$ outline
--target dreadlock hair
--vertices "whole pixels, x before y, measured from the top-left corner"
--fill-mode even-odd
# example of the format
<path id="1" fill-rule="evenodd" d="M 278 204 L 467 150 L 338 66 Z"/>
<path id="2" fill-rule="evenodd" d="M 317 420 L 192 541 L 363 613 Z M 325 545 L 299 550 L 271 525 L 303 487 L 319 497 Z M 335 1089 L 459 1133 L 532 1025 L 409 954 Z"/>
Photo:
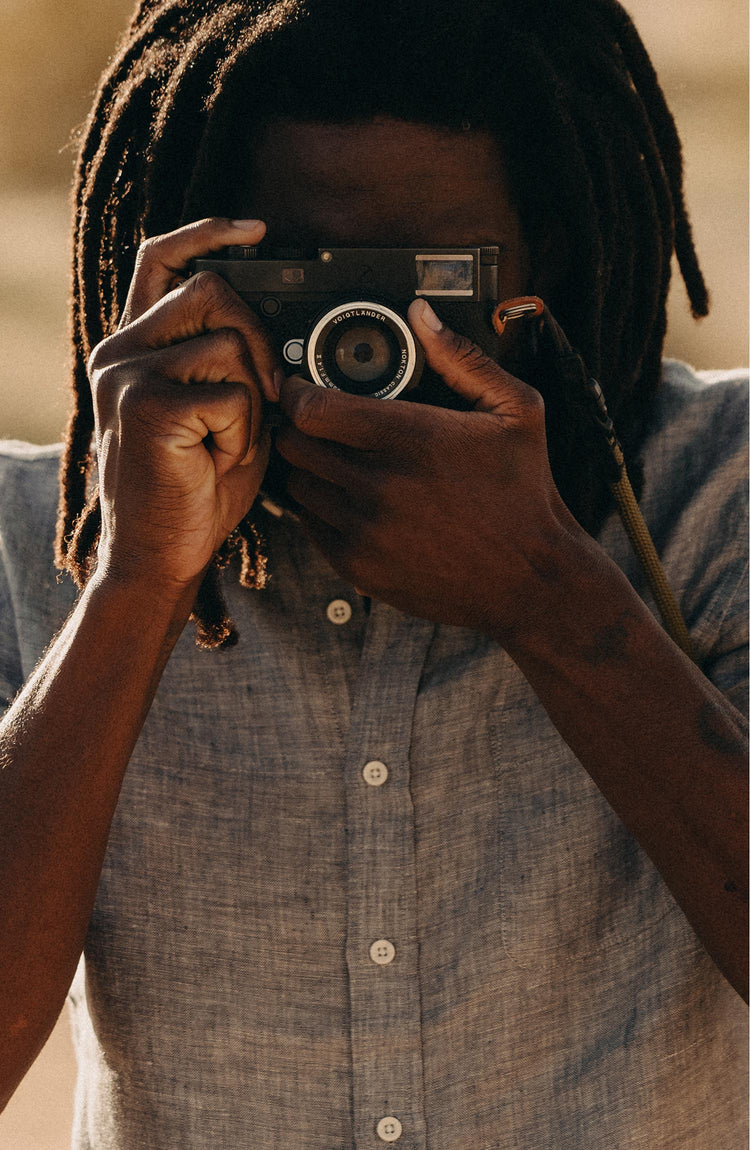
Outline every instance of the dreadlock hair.
<path id="1" fill-rule="evenodd" d="M 601 384 L 627 458 L 636 458 L 659 382 L 671 257 L 675 252 L 695 318 L 708 312 L 707 294 L 695 253 L 683 197 L 681 146 L 650 59 L 630 18 L 616 0 L 463 0 L 382 0 L 369 6 L 354 0 L 141 0 L 101 85 L 82 142 L 76 177 L 72 299 L 73 405 L 62 463 L 56 561 L 83 586 L 91 568 L 100 529 L 99 498 L 92 477 L 93 409 L 85 365 L 92 348 L 118 326 L 141 240 L 206 215 L 233 215 L 248 163 L 236 126 L 286 115 L 298 120 L 355 121 L 380 115 L 457 130 L 470 126 L 493 133 L 502 149 L 532 259 L 532 279 L 540 281 L 553 237 L 563 245 L 565 271 L 549 303 L 569 339 Z M 588 400 L 549 372 L 541 356 L 532 380 L 545 398 L 550 461 L 560 493 L 584 527 L 593 532 L 602 523 L 610 498 Z M 243 585 L 262 586 L 266 578 L 263 545 L 252 512 L 221 547 L 200 589 L 194 610 L 200 645 L 225 646 L 235 638 L 221 595 L 218 571 L 239 555 Z"/>

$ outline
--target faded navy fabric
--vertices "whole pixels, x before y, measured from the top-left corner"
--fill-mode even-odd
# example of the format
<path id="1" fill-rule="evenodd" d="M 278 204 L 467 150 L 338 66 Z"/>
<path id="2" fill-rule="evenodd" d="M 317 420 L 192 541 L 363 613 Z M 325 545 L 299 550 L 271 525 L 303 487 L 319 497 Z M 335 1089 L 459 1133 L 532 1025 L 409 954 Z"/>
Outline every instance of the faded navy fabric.
<path id="1" fill-rule="evenodd" d="M 564 743 L 519 671 L 499 646 L 480 634 L 412 619 L 381 603 L 366 614 L 361 598 L 329 569 L 293 523 L 273 521 L 268 525 L 272 582 L 265 593 L 243 591 L 229 574 L 224 586 L 241 641 L 227 652 L 200 652 L 188 626 L 168 665 L 130 764 L 112 829 L 82 964 L 70 994 L 79 1070 L 73 1141 L 74 1150 L 140 1150 L 144 1148 L 374 1150 L 400 1126 L 401 1150 L 696 1150 L 745 1146 L 745 1008 L 704 951 L 655 869 Z M 738 705 L 744 704 L 746 626 L 745 388 L 740 373 L 700 377 L 681 364 L 669 363 L 648 448 L 643 509 L 709 677 Z M 20 687 L 75 602 L 69 581 L 58 582 L 51 561 L 58 451 L 10 444 L 2 457 L 0 681 L 8 701 Z M 643 594 L 643 578 L 615 516 L 605 526 L 600 542 Z M 338 625 L 326 613 L 334 599 L 351 604 L 351 619 Z M 371 946 L 385 939 L 395 952 L 391 961 L 373 961 Z M 385 772 L 362 772 L 376 760 Z"/>

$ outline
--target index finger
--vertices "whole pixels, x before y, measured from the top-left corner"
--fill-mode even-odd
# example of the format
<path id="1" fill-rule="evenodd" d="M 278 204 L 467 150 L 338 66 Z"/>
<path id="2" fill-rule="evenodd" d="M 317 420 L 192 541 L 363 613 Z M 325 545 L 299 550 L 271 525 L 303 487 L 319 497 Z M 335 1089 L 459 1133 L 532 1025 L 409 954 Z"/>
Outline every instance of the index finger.
<path id="1" fill-rule="evenodd" d="M 279 398 L 281 408 L 296 428 L 308 436 L 328 440 L 359 449 L 374 451 L 391 448 L 399 442 L 413 444 L 417 425 L 423 412 L 417 410 L 417 405 L 358 396 L 313 384 L 299 376 L 293 376 L 282 383 Z"/>
<path id="2" fill-rule="evenodd" d="M 134 272 L 120 325 L 127 325 L 147 311 L 188 274 L 190 260 L 228 246 L 239 244 L 257 245 L 267 230 L 265 223 L 259 220 L 237 220 L 221 217 L 212 217 L 188 224 L 172 232 L 145 240 L 139 249 Z"/>

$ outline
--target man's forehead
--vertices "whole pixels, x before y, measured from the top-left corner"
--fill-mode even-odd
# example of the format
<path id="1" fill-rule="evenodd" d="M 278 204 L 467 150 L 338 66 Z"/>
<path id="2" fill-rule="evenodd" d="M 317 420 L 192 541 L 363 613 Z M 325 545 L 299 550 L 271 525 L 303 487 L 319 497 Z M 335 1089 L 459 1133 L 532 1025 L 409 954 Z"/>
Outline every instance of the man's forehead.
<path id="1" fill-rule="evenodd" d="M 349 123 L 327 123 L 274 119 L 255 132 L 248 167 L 247 196 L 242 208 L 266 218 L 270 230 L 297 228 L 299 241 L 324 238 L 325 242 L 406 244 L 429 242 L 435 244 L 503 243 L 509 228 L 514 233 L 516 225 L 499 148 L 491 136 L 484 132 L 463 132 L 381 117 Z"/>

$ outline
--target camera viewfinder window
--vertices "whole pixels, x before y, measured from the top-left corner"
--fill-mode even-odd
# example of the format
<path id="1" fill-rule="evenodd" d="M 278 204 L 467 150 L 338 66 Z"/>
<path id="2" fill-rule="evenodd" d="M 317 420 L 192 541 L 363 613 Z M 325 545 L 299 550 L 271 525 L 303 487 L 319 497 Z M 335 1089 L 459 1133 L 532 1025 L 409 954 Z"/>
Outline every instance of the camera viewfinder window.
<path id="1" fill-rule="evenodd" d="M 449 296 L 474 296 L 474 256 L 470 254 L 427 254 L 415 256 L 417 283 L 416 295 Z"/>

